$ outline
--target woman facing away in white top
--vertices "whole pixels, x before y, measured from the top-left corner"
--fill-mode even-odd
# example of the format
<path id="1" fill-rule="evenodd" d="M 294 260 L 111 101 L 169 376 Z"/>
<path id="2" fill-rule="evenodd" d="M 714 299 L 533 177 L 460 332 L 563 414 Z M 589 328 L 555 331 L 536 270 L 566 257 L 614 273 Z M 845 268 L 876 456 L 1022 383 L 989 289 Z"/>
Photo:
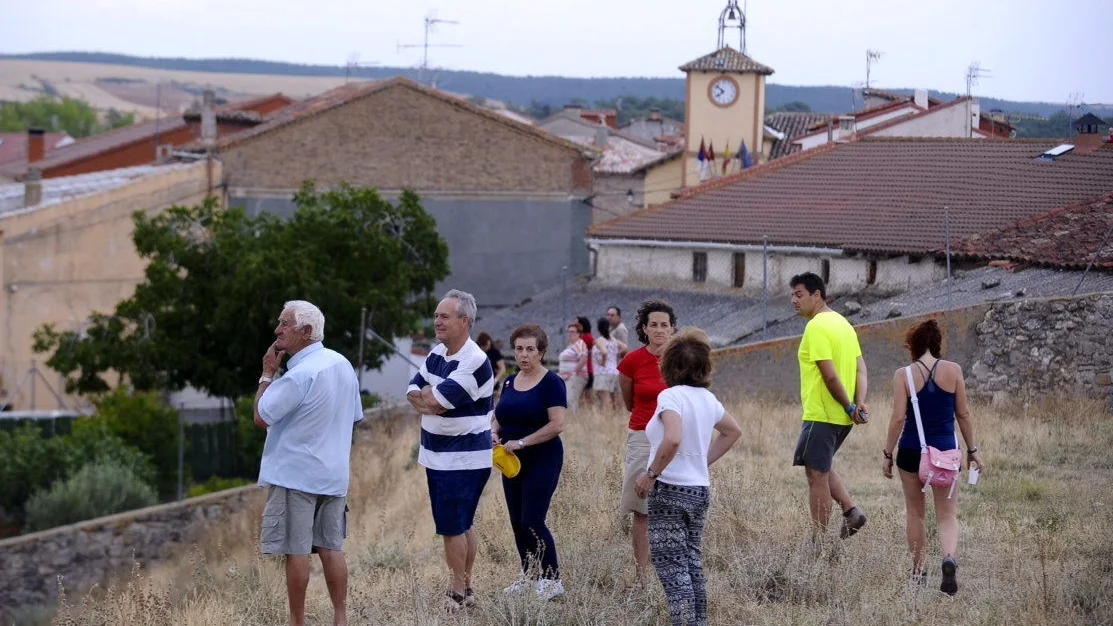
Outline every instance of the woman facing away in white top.
<path id="1" fill-rule="evenodd" d="M 723 456 L 739 439 L 741 431 L 736 421 L 709 390 L 712 371 L 710 343 L 705 333 L 697 329 L 689 329 L 673 337 L 665 347 L 659 365 L 668 388 L 658 395 L 656 413 L 645 428 L 650 444 L 650 462 L 644 474 L 637 479 L 635 486 L 638 494 L 648 498 L 648 519 L 651 561 L 660 579 L 667 598 L 671 622 L 674 626 L 686 624 L 707 624 L 707 596 L 700 549 L 710 498 L 709 466 Z M 712 441 L 712 430 L 720 432 Z"/>
<path id="2" fill-rule="evenodd" d="M 581 339 L 582 334 L 578 324 L 570 324 L 566 327 L 567 341 L 567 347 L 559 354 L 558 367 L 558 375 L 565 381 L 567 396 L 567 408 L 570 413 L 576 413 L 578 409 L 580 396 L 586 387 L 588 375 L 586 365 L 589 357 L 586 343 Z"/>
<path id="3" fill-rule="evenodd" d="M 627 345 L 611 337 L 609 320 L 605 317 L 599 319 L 597 323 L 598 334 L 592 349 L 592 357 L 595 363 L 595 378 L 593 389 L 599 397 L 599 405 L 604 411 L 619 412 L 618 371 L 619 354 L 627 350 Z"/>

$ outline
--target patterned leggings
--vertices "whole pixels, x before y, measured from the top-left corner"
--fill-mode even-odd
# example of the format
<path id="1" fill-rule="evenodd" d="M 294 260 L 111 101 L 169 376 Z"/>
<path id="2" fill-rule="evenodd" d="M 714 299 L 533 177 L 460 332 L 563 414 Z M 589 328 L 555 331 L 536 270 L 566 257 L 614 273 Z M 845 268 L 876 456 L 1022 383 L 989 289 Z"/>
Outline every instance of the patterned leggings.
<path id="1" fill-rule="evenodd" d="M 703 532 L 710 500 L 710 488 L 703 486 L 677 486 L 658 481 L 648 497 L 648 527 L 652 563 L 662 584 L 667 600 L 672 626 L 696 625 L 704 626 L 708 624 L 706 585 L 702 566 L 701 547 Z"/>

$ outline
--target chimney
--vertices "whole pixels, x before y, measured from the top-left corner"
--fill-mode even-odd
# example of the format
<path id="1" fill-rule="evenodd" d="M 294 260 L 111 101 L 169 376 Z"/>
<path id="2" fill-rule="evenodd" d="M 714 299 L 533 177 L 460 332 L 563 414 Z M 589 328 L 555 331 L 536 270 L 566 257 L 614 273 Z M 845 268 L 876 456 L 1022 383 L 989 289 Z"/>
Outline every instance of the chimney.
<path id="1" fill-rule="evenodd" d="M 928 91 L 925 89 L 915 89 L 913 99 L 914 104 L 919 107 L 925 109 L 929 109 Z"/>
<path id="2" fill-rule="evenodd" d="M 206 89 L 203 93 L 202 101 L 201 122 L 201 140 L 204 145 L 212 145 L 217 137 L 217 132 L 216 117 L 214 107 L 215 93 L 210 89 Z"/>
<path id="3" fill-rule="evenodd" d="M 564 110 L 569 112 L 578 118 L 581 117 L 582 111 L 581 105 L 573 103 L 568 104 L 564 105 Z"/>
<path id="4" fill-rule="evenodd" d="M 829 116 L 827 123 L 827 143 L 830 144 L 834 142 L 834 133 L 836 122 L 836 118 L 833 116 Z"/>
<path id="5" fill-rule="evenodd" d="M 838 117 L 838 130 L 834 137 L 838 141 L 848 141 L 852 139 L 856 132 L 856 120 L 854 116 L 846 115 L 842 115 Z"/>
<path id="6" fill-rule="evenodd" d="M 662 116 L 659 108 L 651 108 L 648 115 L 647 120 L 657 122 L 662 120 Z"/>
<path id="7" fill-rule="evenodd" d="M 605 126 L 598 127 L 595 132 L 595 148 L 604 149 L 608 146 L 609 133 L 609 129 Z"/>
<path id="8" fill-rule="evenodd" d="M 24 184 L 25 188 L 24 203 L 24 207 L 32 207 L 42 203 L 42 191 L 41 172 L 39 168 L 35 167 L 31 167 L 28 171 Z"/>
<path id="9" fill-rule="evenodd" d="M 980 103 L 976 101 L 970 103 L 971 121 L 971 126 L 974 130 L 980 128 Z"/>
<path id="10" fill-rule="evenodd" d="M 28 130 L 28 152 L 27 157 L 28 165 L 42 160 L 45 156 L 45 131 L 40 128 L 32 128 Z"/>

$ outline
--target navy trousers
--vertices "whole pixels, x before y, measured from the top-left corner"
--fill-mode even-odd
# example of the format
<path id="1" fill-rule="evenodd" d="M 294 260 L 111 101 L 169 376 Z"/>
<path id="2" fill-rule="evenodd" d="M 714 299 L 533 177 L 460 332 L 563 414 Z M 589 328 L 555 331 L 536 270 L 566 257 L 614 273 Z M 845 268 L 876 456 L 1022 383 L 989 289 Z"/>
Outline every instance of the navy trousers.
<path id="1" fill-rule="evenodd" d="M 529 447 L 517 452 L 521 462 L 521 470 L 515 478 L 502 478 L 505 498 L 517 549 L 520 556 L 523 572 L 527 574 L 532 563 L 539 568 L 540 578 L 559 579 L 560 573 L 554 538 L 546 524 L 547 514 L 558 483 L 563 463 L 563 445 L 558 437 L 537 446 Z"/>

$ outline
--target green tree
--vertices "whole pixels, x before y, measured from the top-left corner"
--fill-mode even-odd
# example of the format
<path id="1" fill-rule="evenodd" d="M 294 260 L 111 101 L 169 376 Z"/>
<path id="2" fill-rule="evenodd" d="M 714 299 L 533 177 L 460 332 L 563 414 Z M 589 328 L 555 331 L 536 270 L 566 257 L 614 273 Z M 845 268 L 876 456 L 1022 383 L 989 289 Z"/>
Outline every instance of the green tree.
<path id="1" fill-rule="evenodd" d="M 376 190 L 345 185 L 320 193 L 308 182 L 295 196 L 296 212 L 287 222 L 267 213 L 251 218 L 241 207 L 221 211 L 212 199 L 196 207 L 174 207 L 153 216 L 137 212 L 133 238 L 140 256 L 147 261 L 144 280 L 131 297 L 119 303 L 112 314 L 94 315 L 85 333 L 60 332 L 48 324 L 35 331 L 35 351 L 50 354 L 47 365 L 65 375 L 68 392 L 99 393 L 111 388 L 106 377 L 110 370 L 137 390 L 176 389 L 189 385 L 219 397 L 239 398 L 255 391 L 261 356 L 273 340 L 273 327 L 285 301 L 301 298 L 315 303 L 326 313 L 326 344 L 354 360 L 358 348 L 361 306 L 372 312 L 374 329 L 385 337 L 410 334 L 431 314 L 436 302 L 431 291 L 449 272 L 447 245 L 415 193 L 406 190 L 395 204 L 383 199 Z M 390 350 L 371 341 L 365 349 L 365 361 L 373 368 Z"/>
<path id="2" fill-rule="evenodd" d="M 59 99 L 48 95 L 43 95 L 29 102 L 7 103 L 0 105 L 0 132 L 20 132 L 32 128 L 41 128 L 50 132 L 64 132 L 75 138 L 85 137 L 109 129 L 127 125 L 134 123 L 134 113 L 123 114 L 111 109 L 106 117 L 106 124 L 100 123 L 96 110 L 84 101 L 67 97 Z"/>
<path id="3" fill-rule="evenodd" d="M 1016 122 L 1017 132 L 1017 137 L 1028 138 L 1063 138 L 1068 137 L 1071 131 L 1071 117 L 1065 109 L 1060 111 L 1046 118 L 1023 119 Z"/>
<path id="4" fill-rule="evenodd" d="M 811 112 L 812 110 L 810 106 L 806 103 L 801 101 L 791 101 L 785 103 L 773 110 L 775 112 Z"/>

